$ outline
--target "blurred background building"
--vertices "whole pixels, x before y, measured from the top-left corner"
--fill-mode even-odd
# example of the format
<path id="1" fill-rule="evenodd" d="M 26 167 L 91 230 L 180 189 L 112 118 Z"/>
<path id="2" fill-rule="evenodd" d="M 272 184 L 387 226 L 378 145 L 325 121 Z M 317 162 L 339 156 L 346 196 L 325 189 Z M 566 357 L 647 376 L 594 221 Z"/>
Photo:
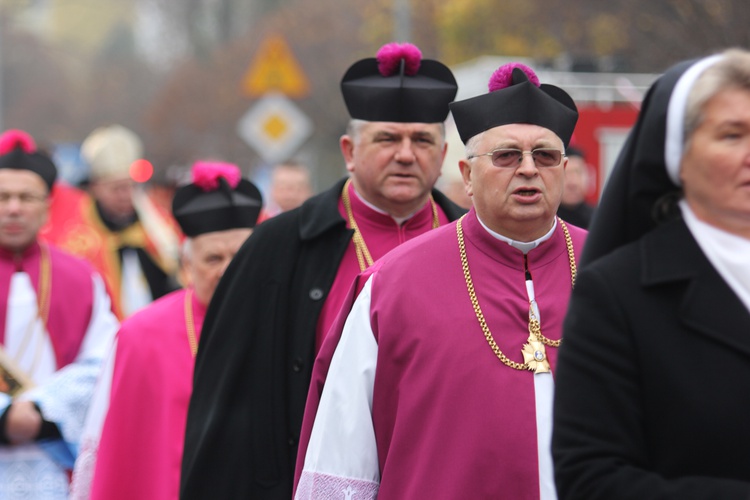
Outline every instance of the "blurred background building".
<path id="1" fill-rule="evenodd" d="M 352 60 L 373 55 L 382 44 L 393 40 L 417 43 L 426 58 L 439 58 L 455 70 L 460 87 L 458 99 L 481 93 L 491 72 L 504 60 L 526 60 L 548 81 L 566 89 L 581 106 L 581 118 L 574 140 L 594 167 L 595 181 L 591 197 L 595 199 L 637 112 L 645 90 L 660 72 L 679 59 L 698 57 L 729 46 L 750 47 L 750 11 L 742 0 L 503 0 L 319 0 L 312 2 L 301 0 L 0 0 L 0 129 L 24 128 L 55 153 L 65 178 L 74 184 L 83 174 L 76 147 L 93 128 L 115 122 L 135 130 L 144 140 L 146 156 L 155 169 L 150 183 L 167 186 L 178 181 L 195 158 L 216 158 L 236 163 L 263 186 L 273 164 L 292 159 L 310 166 L 316 190 L 326 186 L 345 172 L 337 144 L 348 120 L 337 83 Z"/>

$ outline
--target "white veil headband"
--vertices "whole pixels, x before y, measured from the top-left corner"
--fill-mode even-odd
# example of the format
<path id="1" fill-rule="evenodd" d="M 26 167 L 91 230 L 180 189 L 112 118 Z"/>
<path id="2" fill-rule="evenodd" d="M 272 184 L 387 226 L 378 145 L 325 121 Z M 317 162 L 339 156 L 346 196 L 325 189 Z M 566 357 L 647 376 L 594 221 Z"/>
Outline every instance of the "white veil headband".
<path id="1" fill-rule="evenodd" d="M 679 79 L 670 98 L 667 113 L 666 132 L 664 153 L 667 173 L 672 182 L 677 186 L 681 185 L 679 174 L 684 142 L 684 120 L 688 96 L 694 84 L 700 75 L 708 68 L 722 59 L 723 55 L 714 55 L 698 61 L 687 70 Z"/>

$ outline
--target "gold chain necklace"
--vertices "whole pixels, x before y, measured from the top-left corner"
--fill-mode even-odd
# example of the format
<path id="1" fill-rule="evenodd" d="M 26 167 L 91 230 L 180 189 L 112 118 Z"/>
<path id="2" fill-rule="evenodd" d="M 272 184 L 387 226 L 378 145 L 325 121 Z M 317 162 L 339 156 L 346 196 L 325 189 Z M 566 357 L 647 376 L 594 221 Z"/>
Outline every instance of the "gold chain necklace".
<path id="1" fill-rule="evenodd" d="M 539 373 L 550 372 L 550 367 L 544 346 L 559 347 L 560 340 L 554 341 L 544 336 L 541 331 L 540 323 L 530 303 L 529 320 L 529 337 L 521 350 L 525 361 L 521 363 L 510 360 L 500 349 L 491 333 L 478 301 L 469 268 L 462 227 L 462 222 L 466 214 L 457 221 L 457 236 L 461 262 L 468 292 L 475 314 L 486 339 L 495 355 L 506 365 L 517 370 L 529 370 Z M 571 287 L 574 286 L 577 273 L 574 250 L 568 228 L 562 220 L 558 219 L 564 234 L 570 266 L 571 278 Z"/>
<path id="2" fill-rule="evenodd" d="M 49 315 L 51 286 L 51 262 L 49 252 L 49 247 L 45 244 L 40 244 L 41 254 L 39 284 L 40 291 L 39 306 L 39 316 L 46 328 Z"/>
<path id="3" fill-rule="evenodd" d="M 194 359 L 196 357 L 198 348 L 197 340 L 195 330 L 192 303 L 192 290 L 188 289 L 186 292 L 184 300 L 184 317 L 186 326 L 188 341 L 191 353 Z"/>
<path id="4" fill-rule="evenodd" d="M 373 260 L 359 228 L 354 218 L 353 211 L 351 205 L 348 189 L 351 183 L 351 179 L 347 179 L 342 191 L 342 199 L 345 209 L 350 227 L 354 232 L 352 239 L 354 244 L 360 270 L 364 271 L 373 264 Z M 433 216 L 432 229 L 438 228 L 439 224 L 438 210 L 432 197 L 430 194 L 430 202 Z"/>

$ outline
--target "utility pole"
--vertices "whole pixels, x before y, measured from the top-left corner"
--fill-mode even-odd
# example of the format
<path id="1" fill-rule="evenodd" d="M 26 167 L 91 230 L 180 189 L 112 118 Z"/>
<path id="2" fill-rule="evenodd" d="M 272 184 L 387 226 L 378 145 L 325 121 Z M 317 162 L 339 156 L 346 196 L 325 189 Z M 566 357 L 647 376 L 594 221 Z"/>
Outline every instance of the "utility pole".
<path id="1" fill-rule="evenodd" d="M 411 17 L 410 0 L 394 0 L 394 31 L 395 39 L 394 41 L 402 43 L 411 41 Z"/>

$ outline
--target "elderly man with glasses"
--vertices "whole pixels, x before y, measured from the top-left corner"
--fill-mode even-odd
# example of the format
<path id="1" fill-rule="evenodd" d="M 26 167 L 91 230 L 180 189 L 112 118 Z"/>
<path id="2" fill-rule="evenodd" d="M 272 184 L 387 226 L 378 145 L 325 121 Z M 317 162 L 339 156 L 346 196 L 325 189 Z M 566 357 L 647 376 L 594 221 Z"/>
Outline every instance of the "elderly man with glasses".
<path id="1" fill-rule="evenodd" d="M 324 344 L 315 365 L 298 460 L 297 498 L 398 498 L 555 499 L 550 447 L 553 377 L 562 324 L 586 232 L 557 219 L 567 161 L 564 154 L 579 115 L 569 95 L 555 86 L 541 85 L 531 69 L 516 63 L 499 68 L 490 79 L 490 93 L 450 104 L 462 140 L 466 146 L 466 158 L 458 162 L 466 188 L 473 200 L 473 209 L 458 221 L 415 239 L 392 251 L 359 277 L 361 291 L 350 309 L 343 310 Z"/>

